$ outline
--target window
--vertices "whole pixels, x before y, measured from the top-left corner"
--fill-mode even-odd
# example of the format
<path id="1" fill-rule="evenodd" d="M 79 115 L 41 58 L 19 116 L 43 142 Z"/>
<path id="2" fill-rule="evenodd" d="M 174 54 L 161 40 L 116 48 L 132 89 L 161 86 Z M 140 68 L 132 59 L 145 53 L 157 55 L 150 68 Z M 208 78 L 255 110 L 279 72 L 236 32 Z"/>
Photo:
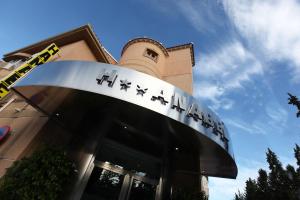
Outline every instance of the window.
<path id="1" fill-rule="evenodd" d="M 13 61 L 5 62 L 0 62 L 0 68 L 2 68 L 10 71 L 15 69 L 20 66 L 20 65 L 24 63 L 22 60 L 11 60 Z"/>
<path id="2" fill-rule="evenodd" d="M 150 49 L 147 48 L 144 53 L 144 56 L 149 58 L 156 62 L 157 62 L 158 58 L 158 52 L 157 54 L 154 50 Z"/>

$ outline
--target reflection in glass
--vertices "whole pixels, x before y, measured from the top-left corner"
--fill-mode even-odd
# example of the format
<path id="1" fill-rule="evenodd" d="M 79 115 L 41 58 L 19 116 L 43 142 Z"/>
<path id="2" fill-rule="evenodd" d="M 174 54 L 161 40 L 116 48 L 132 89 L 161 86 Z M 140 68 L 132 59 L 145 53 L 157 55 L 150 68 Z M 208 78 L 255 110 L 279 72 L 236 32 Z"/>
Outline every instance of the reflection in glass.
<path id="1" fill-rule="evenodd" d="M 143 181 L 135 180 L 134 178 L 131 189 L 130 196 L 129 200 L 154 200 L 155 198 L 155 196 L 156 186 L 142 182 Z"/>
<path id="2" fill-rule="evenodd" d="M 124 177 L 125 176 L 104 169 L 95 167 L 90 177 L 89 181 L 82 197 L 81 200 L 117 200 L 120 192 Z"/>

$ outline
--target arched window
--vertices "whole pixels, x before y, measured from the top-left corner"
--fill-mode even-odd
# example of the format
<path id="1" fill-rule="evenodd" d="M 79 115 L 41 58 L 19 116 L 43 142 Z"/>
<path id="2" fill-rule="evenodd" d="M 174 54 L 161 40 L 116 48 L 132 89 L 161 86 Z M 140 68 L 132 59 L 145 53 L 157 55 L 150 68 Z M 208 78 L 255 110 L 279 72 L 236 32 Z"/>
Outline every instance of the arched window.
<path id="1" fill-rule="evenodd" d="M 154 50 L 150 49 L 147 48 L 144 53 L 144 56 L 149 58 L 156 62 L 158 61 L 158 52 L 157 54 Z"/>

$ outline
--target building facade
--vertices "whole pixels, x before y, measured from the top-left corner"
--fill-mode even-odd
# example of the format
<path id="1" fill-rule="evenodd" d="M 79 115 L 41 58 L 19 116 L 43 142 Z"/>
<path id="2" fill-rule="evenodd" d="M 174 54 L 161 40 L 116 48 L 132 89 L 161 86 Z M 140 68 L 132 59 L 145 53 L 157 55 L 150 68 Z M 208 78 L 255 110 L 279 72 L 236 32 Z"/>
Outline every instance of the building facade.
<path id="1" fill-rule="evenodd" d="M 5 174 L 6 169 L 16 160 L 28 155 L 45 145 L 63 148 L 75 163 L 77 174 L 65 195 L 66 199 L 169 199 L 179 191 L 208 191 L 206 176 L 236 178 L 237 168 L 235 163 L 229 135 L 223 122 L 212 111 L 192 97 L 193 89 L 192 69 L 194 65 L 194 51 L 192 43 L 166 48 L 161 43 L 149 38 L 135 38 L 123 46 L 119 62 L 101 45 L 91 27 L 86 25 L 4 55 L 0 71 L 0 77 L 6 77 L 16 66 L 53 43 L 59 47 L 59 53 L 54 55 L 50 62 L 36 67 L 9 88 L 11 92 L 1 100 L 0 115 L 0 126 L 10 126 L 12 130 L 10 135 L 0 143 L 0 175 Z"/>

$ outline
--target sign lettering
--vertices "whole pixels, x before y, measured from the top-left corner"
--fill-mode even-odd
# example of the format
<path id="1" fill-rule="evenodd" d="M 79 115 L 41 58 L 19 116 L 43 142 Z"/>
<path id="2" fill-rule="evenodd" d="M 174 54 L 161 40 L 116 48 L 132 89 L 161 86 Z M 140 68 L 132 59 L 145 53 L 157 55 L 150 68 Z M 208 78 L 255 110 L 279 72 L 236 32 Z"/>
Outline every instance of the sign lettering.
<path id="1" fill-rule="evenodd" d="M 197 103 L 193 102 L 188 107 L 187 102 L 187 97 L 184 95 L 179 94 L 181 93 L 174 92 L 171 98 L 170 107 L 180 113 L 186 110 L 186 116 L 192 118 L 195 122 L 200 122 L 203 127 L 207 128 L 211 128 L 212 133 L 220 137 L 224 144 L 224 146 L 228 151 L 228 139 L 225 134 L 224 127 L 224 123 L 213 118 L 211 114 L 206 112 L 202 110 Z M 104 69 L 96 78 L 97 83 L 100 85 L 105 81 L 107 82 L 109 87 L 113 86 L 118 76 L 117 70 L 107 71 Z M 152 96 L 151 99 L 153 101 L 159 101 L 162 105 L 166 105 L 168 103 L 167 98 L 162 89 L 160 94 L 156 96 Z M 130 83 L 127 79 L 121 79 L 120 81 L 121 91 L 123 88 L 126 92 L 131 85 L 131 81 Z M 148 90 L 148 88 L 141 87 L 140 85 L 136 85 L 136 91 L 137 91 L 136 95 L 140 95 L 143 96 Z M 4 90 L 5 92 L 5 87 Z"/>
<path id="2" fill-rule="evenodd" d="M 8 86 L 9 86 L 16 82 L 21 76 L 18 72 L 15 71 L 11 73 L 3 79 L 2 78 L 2 82 L 3 82 Z"/>
<path id="3" fill-rule="evenodd" d="M 202 114 L 199 110 L 198 105 L 195 103 L 193 103 L 189 108 L 187 112 L 187 115 L 188 117 L 192 117 L 195 121 L 201 120 L 203 119 L 203 115 Z"/>
<path id="4" fill-rule="evenodd" d="M 108 82 L 108 86 L 111 87 L 114 85 L 115 81 L 117 78 L 118 77 L 117 72 L 116 70 L 112 70 L 112 72 L 110 72 L 110 73 L 105 70 L 103 70 L 98 76 L 96 79 L 98 83 L 98 84 L 102 85 L 103 82 L 106 81 Z"/>
<path id="5" fill-rule="evenodd" d="M 26 75 L 29 71 L 37 66 L 45 63 L 49 61 L 53 56 L 59 52 L 59 48 L 53 43 L 46 48 L 40 52 L 34 55 L 30 59 L 26 61 L 11 73 L 5 77 L 1 80 L 0 81 L 0 100 L 6 96 L 9 92 L 8 88 L 12 85 L 22 77 Z"/>
<path id="6" fill-rule="evenodd" d="M 6 85 L 2 82 L 0 82 L 0 99 L 7 95 L 9 92 L 9 90 Z"/>
<path id="7" fill-rule="evenodd" d="M 169 102 L 167 100 L 166 102 L 166 97 L 164 95 L 163 90 L 161 90 L 160 95 L 156 96 L 152 96 L 151 100 L 154 101 L 158 100 L 159 102 L 160 100 L 161 104 L 165 105 Z"/>
<path id="8" fill-rule="evenodd" d="M 186 97 L 178 94 L 179 93 L 174 93 L 174 95 L 172 97 L 171 104 L 171 108 L 175 109 L 181 113 L 182 111 L 186 110 L 187 105 L 186 102 Z"/>

